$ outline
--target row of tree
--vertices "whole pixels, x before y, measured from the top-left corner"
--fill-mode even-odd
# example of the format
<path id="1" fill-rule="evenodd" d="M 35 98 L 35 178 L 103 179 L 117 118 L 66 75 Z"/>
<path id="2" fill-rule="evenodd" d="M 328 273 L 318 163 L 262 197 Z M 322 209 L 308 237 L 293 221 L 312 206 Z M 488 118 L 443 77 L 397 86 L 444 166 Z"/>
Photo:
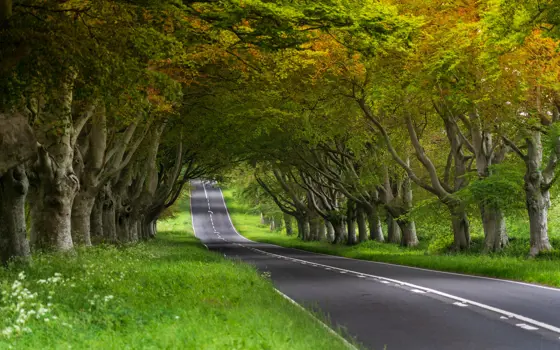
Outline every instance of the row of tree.
<path id="1" fill-rule="evenodd" d="M 174 202 L 189 179 L 212 174 L 245 156 L 245 146 L 236 133 L 237 101 L 243 100 L 244 88 L 254 79 L 267 79 L 278 73 L 259 62 L 287 49 L 299 49 L 315 36 L 321 25 L 360 33 L 388 16 L 361 18 L 346 10 L 343 3 L 329 2 L 315 4 L 224 1 L 177 1 L 31 0 L 1 0 L 0 6 L 0 254 L 3 264 L 16 257 L 27 258 L 31 251 L 67 251 L 78 245 L 90 245 L 97 242 L 124 243 L 154 237 L 156 220 L 163 210 Z M 228 105 L 213 100 L 226 92 Z"/>
<path id="2" fill-rule="evenodd" d="M 404 1 L 384 8 L 385 12 L 396 11 L 384 28 L 393 28 L 388 37 L 371 45 L 370 38 L 331 28 L 324 30 L 304 49 L 277 54 L 266 64 L 276 68 L 276 75 L 265 80 L 269 91 L 253 91 L 259 100 L 257 111 L 252 101 L 244 105 L 249 114 L 275 118 L 275 124 L 252 138 L 250 163 L 255 169 L 254 180 L 267 192 L 282 211 L 296 219 L 301 237 L 305 239 L 329 238 L 334 243 L 345 241 L 350 245 L 368 238 L 383 241 L 378 211 L 382 209 L 387 215 L 387 239 L 410 247 L 418 244 L 414 220 L 410 214 L 417 201 L 413 200 L 413 189 L 420 199 L 433 198 L 448 210 L 456 250 L 467 250 L 471 244 L 469 206 L 476 204 L 484 233 L 484 251 L 499 251 L 507 245 L 506 215 L 509 210 L 524 206 L 529 219 L 530 255 L 553 249 L 548 238 L 548 210 L 551 204 L 550 190 L 556 180 L 560 143 L 557 123 L 560 119 L 560 61 L 557 29 L 559 8 L 552 2 L 471 1 L 450 3 Z"/>
<path id="3" fill-rule="evenodd" d="M 155 235 L 155 223 L 162 211 L 176 200 L 187 181 L 244 162 L 256 169 L 256 179 L 285 213 L 297 218 L 303 237 L 322 237 L 320 221 L 325 219 L 335 242 L 355 243 L 354 217 L 364 240 L 364 216 L 370 219 L 370 237 L 380 240 L 378 208 L 389 213 L 389 239 L 411 246 L 417 243 L 413 221 L 408 214 L 418 198 L 435 198 L 449 209 L 457 249 L 468 249 L 470 238 L 464 189 L 479 203 L 489 251 L 502 248 L 506 242 L 504 218 L 511 180 L 499 187 L 497 164 L 502 163 L 506 172 L 525 169 L 526 204 L 531 223 L 531 254 L 550 249 L 547 234 L 546 217 L 560 146 L 555 122 L 559 119 L 558 6 L 552 1 L 468 1 L 442 4 L 435 1 L 258 1 L 202 1 L 0 0 L 0 248 L 2 261 L 30 255 L 29 242 L 34 250 L 66 250 L 98 242 L 132 242 Z"/>

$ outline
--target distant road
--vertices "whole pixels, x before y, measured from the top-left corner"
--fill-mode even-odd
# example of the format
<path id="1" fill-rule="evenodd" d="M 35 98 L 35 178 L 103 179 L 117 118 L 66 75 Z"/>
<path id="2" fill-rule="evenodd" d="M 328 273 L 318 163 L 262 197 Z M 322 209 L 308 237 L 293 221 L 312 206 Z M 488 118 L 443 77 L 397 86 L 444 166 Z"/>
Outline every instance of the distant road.
<path id="1" fill-rule="evenodd" d="M 487 349 L 560 349 L 560 290 L 528 284 L 468 276 L 318 254 L 250 241 L 239 235 L 232 226 L 220 189 L 198 181 L 193 183 L 191 206 L 195 234 L 209 249 L 218 251 L 230 258 L 238 258 L 255 265 L 260 271 L 269 271 L 276 288 L 302 305 L 320 310 L 329 316 L 333 327 L 340 326 L 368 349 L 430 349 L 470 349 L 474 350 Z"/>

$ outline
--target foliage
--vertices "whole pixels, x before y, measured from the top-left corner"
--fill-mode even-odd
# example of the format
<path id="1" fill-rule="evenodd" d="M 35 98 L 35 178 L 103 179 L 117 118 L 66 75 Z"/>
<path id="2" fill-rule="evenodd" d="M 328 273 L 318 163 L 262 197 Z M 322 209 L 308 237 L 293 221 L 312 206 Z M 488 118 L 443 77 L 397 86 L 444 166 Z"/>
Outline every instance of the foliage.
<path id="1" fill-rule="evenodd" d="M 227 204 L 231 214 L 232 220 L 239 233 L 252 240 L 315 252 L 366 260 L 376 261 L 453 272 L 508 279 L 560 287 L 560 271 L 558 267 L 558 252 L 547 254 L 535 259 L 528 260 L 526 256 L 529 243 L 523 232 L 527 230 L 527 222 L 525 218 L 512 219 L 508 222 L 511 229 L 510 234 L 514 239 L 509 247 L 501 253 L 486 255 L 481 255 L 474 251 L 466 253 L 449 253 L 447 248 L 453 239 L 448 235 L 440 235 L 431 231 L 434 226 L 440 232 L 449 231 L 446 223 L 441 220 L 424 227 L 429 230 L 422 235 L 425 239 L 418 248 L 411 249 L 392 244 L 369 241 L 354 246 L 334 245 L 327 242 L 304 242 L 293 236 L 287 236 L 283 233 L 268 232 L 259 227 L 259 218 L 243 210 L 243 205 L 236 200 L 231 191 L 224 191 Z M 554 221 L 555 231 L 553 238 L 556 245 L 560 243 L 558 227 Z M 558 211 L 560 207 L 556 206 L 554 212 Z"/>
<path id="2" fill-rule="evenodd" d="M 30 266 L 12 265 L 8 270 L 1 270 L 2 290 L 11 292 L 3 295 L 0 304 L 2 333 L 0 337 L 0 347 L 21 349 L 75 347 L 80 348 L 133 347 L 137 348 L 162 347 L 197 349 L 263 348 L 296 349 L 323 348 L 345 348 L 343 344 L 305 313 L 292 305 L 275 292 L 269 280 L 258 275 L 252 267 L 223 259 L 220 255 L 209 252 L 196 241 L 190 229 L 188 211 L 184 216 L 162 223 L 162 228 L 171 228 L 154 241 L 120 249 L 108 245 L 77 251 L 75 255 L 37 255 Z M 215 329 L 228 329 L 227 335 L 215 336 Z M 29 315 L 25 322 L 18 322 L 18 315 Z M 15 306 L 12 297 L 23 296 Z M 17 315 L 13 314 L 14 308 L 19 307 Z"/>

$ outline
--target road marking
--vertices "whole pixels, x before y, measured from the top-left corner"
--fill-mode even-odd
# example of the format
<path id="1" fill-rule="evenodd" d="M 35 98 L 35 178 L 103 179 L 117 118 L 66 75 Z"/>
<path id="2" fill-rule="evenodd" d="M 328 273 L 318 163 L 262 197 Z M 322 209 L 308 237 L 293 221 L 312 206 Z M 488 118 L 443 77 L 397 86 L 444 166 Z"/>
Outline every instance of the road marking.
<path id="1" fill-rule="evenodd" d="M 500 316 L 500 319 L 508 319 L 508 318 L 504 316 Z"/>
<path id="2" fill-rule="evenodd" d="M 278 293 L 291 303 L 306 313 L 312 318 L 315 320 L 324 328 L 330 333 L 332 334 L 341 340 L 349 349 L 358 350 L 358 348 L 353 345 L 344 338 L 325 323 L 319 319 L 314 315 L 291 298 L 277 289 L 275 287 L 275 291 Z"/>
<path id="3" fill-rule="evenodd" d="M 415 293 L 419 293 L 421 294 L 426 293 L 425 291 L 417 289 L 412 289 L 411 292 Z"/>
<path id="4" fill-rule="evenodd" d="M 468 305 L 468 304 L 460 302 L 455 302 L 452 304 L 462 307 L 467 307 Z"/>
<path id="5" fill-rule="evenodd" d="M 383 280 L 380 281 L 380 282 L 385 284 L 389 284 L 390 282 Z"/>
<path id="6" fill-rule="evenodd" d="M 471 305 L 511 318 L 546 329 L 555 333 L 560 334 L 560 328 L 549 324 L 532 319 L 531 318 L 481 303 L 429 288 L 420 286 L 414 284 L 376 275 L 368 274 L 363 275 L 380 280 L 383 283 L 396 283 L 413 288 L 421 290 L 450 299 L 455 300 L 460 304 Z M 259 243 L 250 240 L 244 237 L 235 229 L 221 189 L 220 189 L 221 197 L 231 226 L 236 234 L 245 241 L 252 243 Z M 336 267 L 320 264 L 316 266 L 329 267 L 338 271 L 344 271 L 354 273 L 356 272 Z M 494 280 L 522 284 L 526 283 L 505 280 L 493 279 Z M 557 289 L 544 287 L 542 288 L 560 291 L 560 289 Z M 537 285 L 525 284 L 529 286 L 542 287 Z M 402 265 L 388 264 L 389 265 L 403 267 Z M 424 270 L 434 272 L 438 272 L 440 271 L 421 269 Z M 319 253 L 319 255 L 325 255 L 331 257 L 337 257 Z M 293 259 L 293 261 L 304 261 L 299 259 Z M 264 254 L 264 251 L 256 249 L 256 250 Z M 462 275 L 475 278 L 477 276 Z M 274 256 L 281 257 L 281 255 L 271 254 Z M 348 260 L 361 261 L 356 259 L 350 259 Z M 276 247 L 285 248 L 285 247 L 276 246 Z M 485 278 L 489 280 L 493 278 Z"/>
<path id="7" fill-rule="evenodd" d="M 523 329 L 530 330 L 538 330 L 538 328 L 536 327 L 531 326 L 524 323 L 519 323 L 521 324 L 517 324 L 515 325 Z"/>

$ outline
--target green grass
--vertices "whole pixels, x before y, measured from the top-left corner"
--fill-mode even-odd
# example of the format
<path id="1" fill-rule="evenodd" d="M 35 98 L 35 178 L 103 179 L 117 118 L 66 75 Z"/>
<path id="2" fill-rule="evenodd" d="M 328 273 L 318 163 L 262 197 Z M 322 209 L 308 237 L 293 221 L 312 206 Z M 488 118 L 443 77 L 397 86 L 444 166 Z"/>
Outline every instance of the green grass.
<path id="1" fill-rule="evenodd" d="M 118 248 L 109 246 L 80 249 L 73 255 L 37 255 L 30 266 L 14 266 L 0 271 L 0 349 L 258 349 L 341 349 L 346 348 L 339 339 L 329 333 L 307 314 L 291 304 L 275 292 L 270 281 L 261 275 L 251 266 L 227 260 L 217 254 L 207 251 L 192 235 L 187 201 L 180 215 L 160 224 L 161 233 L 156 240 L 129 247 Z M 16 323 L 16 318 L 29 315 L 20 325 Z M 48 310 L 38 317 L 40 308 Z M 21 331 L 14 330 L 16 324 Z"/>
<path id="2" fill-rule="evenodd" d="M 334 245 L 327 242 L 303 242 L 294 235 L 288 236 L 281 231 L 271 232 L 267 226 L 260 225 L 260 218 L 234 196 L 234 191 L 230 189 L 223 192 L 231 214 L 232 220 L 239 233 L 252 240 L 269 243 L 316 252 L 359 259 L 383 262 L 438 270 L 522 281 L 560 287 L 560 258 L 558 250 L 534 259 L 525 258 L 529 249 L 528 239 L 521 236 L 519 232 L 522 231 L 520 220 L 514 221 L 514 239 L 506 250 L 501 253 L 482 255 L 477 247 L 481 246 L 482 238 L 479 234 L 473 237 L 474 247 L 470 253 L 435 253 L 430 250 L 429 246 L 438 245 L 438 239 L 452 240 L 450 231 L 444 239 L 439 236 L 430 238 L 425 232 L 421 232 L 422 226 L 418 227 L 421 243 L 418 248 L 404 248 L 399 245 L 369 241 L 354 246 Z M 560 241 L 557 235 L 551 235 L 553 245 L 560 247 Z"/>

